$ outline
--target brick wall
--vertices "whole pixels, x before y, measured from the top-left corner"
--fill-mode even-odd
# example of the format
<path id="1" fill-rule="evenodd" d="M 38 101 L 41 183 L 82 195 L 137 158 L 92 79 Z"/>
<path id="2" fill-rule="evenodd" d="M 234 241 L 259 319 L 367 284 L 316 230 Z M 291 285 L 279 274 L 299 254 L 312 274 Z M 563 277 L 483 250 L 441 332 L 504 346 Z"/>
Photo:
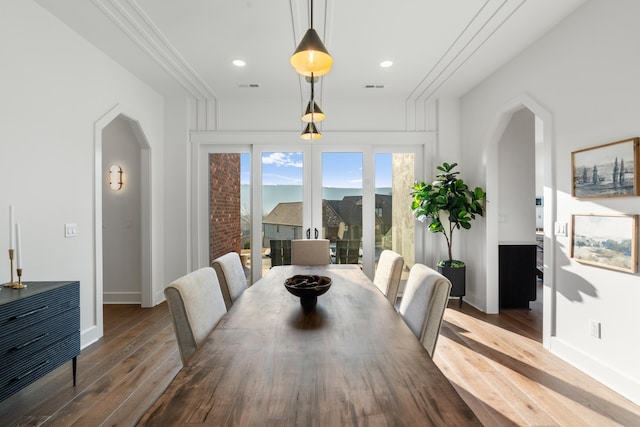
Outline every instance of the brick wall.
<path id="1" fill-rule="evenodd" d="M 209 192 L 210 212 L 210 262 L 220 256 L 232 251 L 240 253 L 241 247 L 240 206 L 240 154 L 215 153 L 210 155 L 209 161 L 210 167 L 210 188 Z"/>

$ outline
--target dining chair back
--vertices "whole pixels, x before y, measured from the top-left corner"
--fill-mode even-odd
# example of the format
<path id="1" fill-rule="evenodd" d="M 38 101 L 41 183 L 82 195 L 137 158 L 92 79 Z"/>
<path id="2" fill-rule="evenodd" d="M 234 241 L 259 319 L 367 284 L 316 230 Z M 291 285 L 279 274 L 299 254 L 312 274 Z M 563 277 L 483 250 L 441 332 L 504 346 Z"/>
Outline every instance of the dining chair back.
<path id="1" fill-rule="evenodd" d="M 270 242 L 270 250 L 271 266 L 290 265 L 291 263 L 291 240 L 279 240 L 271 239 Z"/>
<path id="2" fill-rule="evenodd" d="M 230 252 L 212 261 L 212 266 L 216 273 L 218 278 L 227 310 L 229 310 L 237 298 L 248 288 L 247 281 L 239 255 L 235 252 Z"/>
<path id="3" fill-rule="evenodd" d="M 336 240 L 336 264 L 357 264 L 359 259 L 360 244 L 361 240 Z"/>
<path id="4" fill-rule="evenodd" d="M 426 349 L 429 355 L 433 357 L 445 309 L 448 301 L 451 284 L 448 279 L 436 271 L 422 264 L 415 264 L 410 271 L 405 290 L 400 304 L 399 311 L 404 320 Z"/>
<path id="5" fill-rule="evenodd" d="M 226 309 L 217 277 L 215 271 L 208 266 L 190 273 L 176 280 L 163 290 L 172 316 L 174 329 L 183 365 L 203 341 L 225 313 Z"/>
<path id="6" fill-rule="evenodd" d="M 291 264 L 296 265 L 326 265 L 330 264 L 330 256 L 329 239 L 295 239 L 291 241 Z"/>
<path id="7" fill-rule="evenodd" d="M 390 250 L 383 250 L 380 254 L 373 281 L 374 283 L 387 298 L 393 307 L 395 306 L 397 296 L 403 267 L 404 267 L 404 258 L 399 254 Z"/>

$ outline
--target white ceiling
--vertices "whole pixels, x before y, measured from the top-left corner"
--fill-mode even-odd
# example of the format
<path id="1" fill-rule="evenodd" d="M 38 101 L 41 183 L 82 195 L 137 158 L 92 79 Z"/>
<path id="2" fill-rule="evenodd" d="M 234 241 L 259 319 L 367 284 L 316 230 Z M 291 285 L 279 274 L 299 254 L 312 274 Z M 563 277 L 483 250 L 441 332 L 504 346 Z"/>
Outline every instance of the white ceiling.
<path id="1" fill-rule="evenodd" d="M 582 4 L 583 0 L 314 0 L 314 26 L 334 59 L 334 67 L 329 74 L 321 78 L 317 90 L 321 97 L 348 99 L 376 96 L 412 102 L 421 102 L 444 93 L 458 96 L 465 93 L 537 39 Z M 197 98 L 226 99 L 290 99 L 296 103 L 307 103 L 309 86 L 290 66 L 289 59 L 309 25 L 309 2 L 302 0 L 35 0 L 100 49 L 162 93 L 186 92 Z M 246 60 L 245 68 L 234 67 L 230 61 L 237 58 Z M 387 58 L 395 64 L 384 70 L 378 64 Z M 366 89 L 367 84 L 385 86 L 377 89 Z"/>

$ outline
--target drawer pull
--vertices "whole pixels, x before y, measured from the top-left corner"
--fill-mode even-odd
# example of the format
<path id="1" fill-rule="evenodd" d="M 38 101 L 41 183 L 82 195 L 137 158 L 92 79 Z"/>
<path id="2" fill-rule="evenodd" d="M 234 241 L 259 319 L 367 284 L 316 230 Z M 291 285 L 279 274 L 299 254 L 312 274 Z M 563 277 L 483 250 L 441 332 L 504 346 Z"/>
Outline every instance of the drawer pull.
<path id="1" fill-rule="evenodd" d="M 26 377 L 43 368 L 48 364 L 49 364 L 49 360 L 46 360 L 27 372 L 14 378 L 14 381 L 19 381 Z"/>
<path id="2" fill-rule="evenodd" d="M 19 319 L 22 318 L 39 313 L 40 312 L 48 309 L 49 308 L 48 305 L 39 308 L 16 316 L 15 319 Z"/>
<path id="3" fill-rule="evenodd" d="M 48 336 L 49 334 L 50 333 L 45 333 L 31 340 L 19 345 L 15 347 L 14 346 L 14 350 L 19 350 L 28 346 L 39 341 L 40 340 Z"/>

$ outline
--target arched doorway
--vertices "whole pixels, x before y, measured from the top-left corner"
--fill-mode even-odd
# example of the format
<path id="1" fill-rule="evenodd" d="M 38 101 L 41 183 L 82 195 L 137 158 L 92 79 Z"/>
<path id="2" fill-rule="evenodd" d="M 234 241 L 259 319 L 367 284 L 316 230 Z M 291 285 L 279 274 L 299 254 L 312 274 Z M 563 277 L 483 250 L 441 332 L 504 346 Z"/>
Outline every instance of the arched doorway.
<path id="1" fill-rule="evenodd" d="M 95 152 L 94 210 L 95 214 L 94 232 L 95 240 L 95 285 L 96 339 L 103 335 L 103 312 L 102 308 L 104 287 L 103 286 L 103 230 L 102 187 L 109 184 L 103 170 L 102 164 L 103 142 L 103 130 L 118 117 L 127 122 L 140 148 L 139 176 L 140 180 L 140 280 L 141 306 L 146 307 L 152 307 L 151 258 L 151 152 L 150 145 L 139 122 L 118 103 L 95 123 L 94 130 Z"/>
<path id="2" fill-rule="evenodd" d="M 528 109 L 543 123 L 542 138 L 542 148 L 543 192 L 544 204 L 543 208 L 544 236 L 544 255 L 543 270 L 544 276 L 543 299 L 543 345 L 548 348 L 550 337 L 555 334 L 555 276 L 554 272 L 555 246 L 555 236 L 553 232 L 553 226 L 555 219 L 556 191 L 555 178 L 553 164 L 553 125 L 552 114 L 528 94 L 523 94 L 504 105 L 499 112 L 487 145 L 487 193 L 492 195 L 492 202 L 496 206 L 500 206 L 500 179 L 503 178 L 499 158 L 499 142 L 514 113 L 524 108 Z M 499 282 L 498 273 L 499 267 L 498 256 L 500 220 L 498 209 L 487 210 L 487 228 L 486 249 L 487 253 L 486 288 L 487 313 L 497 313 L 499 309 Z"/>
<path id="3" fill-rule="evenodd" d="M 132 122 L 120 114 L 103 129 L 102 160 L 102 175 L 103 179 L 102 192 L 103 275 L 103 304 L 141 304 L 141 211 L 140 160 L 141 148 L 132 128 Z"/>

